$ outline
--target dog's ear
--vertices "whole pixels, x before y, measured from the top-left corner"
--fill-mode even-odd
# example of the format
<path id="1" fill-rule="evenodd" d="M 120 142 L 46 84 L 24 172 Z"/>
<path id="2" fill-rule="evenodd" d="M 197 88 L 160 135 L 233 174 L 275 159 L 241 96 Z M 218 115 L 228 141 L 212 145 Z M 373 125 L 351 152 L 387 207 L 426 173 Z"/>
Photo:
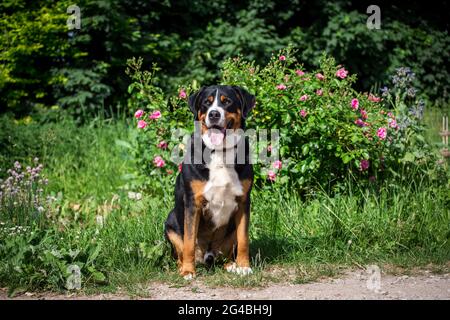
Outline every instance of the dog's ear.
<path id="1" fill-rule="evenodd" d="M 255 96 L 251 94 L 246 90 L 238 86 L 232 86 L 241 102 L 241 106 L 242 116 L 245 120 L 247 118 L 248 114 L 255 105 Z"/>
<path id="2" fill-rule="evenodd" d="M 189 96 L 188 103 L 189 106 L 191 111 L 194 115 L 194 119 L 197 120 L 198 120 L 199 101 L 199 99 L 202 93 L 206 87 L 203 87 L 198 90 L 198 91 L 193 93 Z"/>

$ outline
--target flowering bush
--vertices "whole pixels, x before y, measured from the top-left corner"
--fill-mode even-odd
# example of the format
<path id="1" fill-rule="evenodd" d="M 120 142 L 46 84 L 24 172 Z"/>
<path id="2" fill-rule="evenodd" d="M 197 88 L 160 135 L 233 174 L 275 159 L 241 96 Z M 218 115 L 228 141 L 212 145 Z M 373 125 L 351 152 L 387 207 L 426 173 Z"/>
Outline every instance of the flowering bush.
<path id="1" fill-rule="evenodd" d="M 180 137 L 192 127 L 192 117 L 187 104 L 187 92 L 190 88 L 180 88 L 177 94 L 167 99 L 161 89 L 154 85 L 157 69 L 154 65 L 151 72 L 141 70 L 142 64 L 142 59 L 129 59 L 126 73 L 132 78 L 133 82 L 127 90 L 131 95 L 129 106 L 134 109 L 135 125 L 138 131 L 132 146 L 123 141 L 119 142 L 130 149 L 137 163 L 136 182 L 136 188 L 143 187 L 158 192 L 165 192 L 171 189 L 161 187 L 173 182 L 178 171 L 178 162 L 170 161 L 172 152 L 176 146 L 184 151 L 184 144 L 173 136 L 174 129 L 186 129 L 180 131 Z"/>
<path id="2" fill-rule="evenodd" d="M 301 189 L 307 189 L 315 185 L 332 186 L 345 180 L 349 173 L 362 181 L 375 181 L 382 173 L 398 171 L 403 163 L 412 162 L 420 156 L 425 163 L 432 159 L 423 138 L 419 134 L 422 126 L 412 112 L 405 111 L 412 101 L 406 101 L 404 97 L 411 97 L 414 91 L 408 86 L 408 80 L 399 75 L 394 78 L 395 91 L 383 91 L 383 98 L 377 95 L 357 92 L 351 88 L 357 75 L 350 75 L 344 66 L 336 65 L 334 59 L 323 56 L 318 70 L 306 70 L 295 60 L 293 49 L 289 47 L 273 57 L 267 65 L 262 67 L 238 57 L 223 62 L 223 84 L 242 86 L 256 96 L 256 105 L 246 122 L 247 128 L 279 130 L 280 140 L 278 145 L 272 145 L 266 141 L 259 141 L 256 146 L 259 152 L 266 152 L 270 155 L 279 152 L 280 160 L 272 163 L 256 163 L 255 168 L 255 179 L 261 182 L 298 184 Z M 188 113 L 185 99 L 190 88 L 182 89 L 167 100 L 163 99 L 163 93 L 148 81 L 140 81 L 146 85 L 132 84 L 136 100 L 141 102 L 135 105 L 136 126 L 144 133 L 145 149 L 142 165 L 152 173 L 167 175 L 167 168 L 173 173 L 177 167 L 168 161 L 169 152 L 174 146 L 169 137 L 170 129 L 181 128 L 192 130 L 192 116 Z M 407 87 L 407 93 L 401 93 L 403 87 Z M 407 71 L 405 76 L 412 77 Z M 414 143 L 418 139 L 420 144 Z M 414 126 L 409 125 L 414 121 Z"/>

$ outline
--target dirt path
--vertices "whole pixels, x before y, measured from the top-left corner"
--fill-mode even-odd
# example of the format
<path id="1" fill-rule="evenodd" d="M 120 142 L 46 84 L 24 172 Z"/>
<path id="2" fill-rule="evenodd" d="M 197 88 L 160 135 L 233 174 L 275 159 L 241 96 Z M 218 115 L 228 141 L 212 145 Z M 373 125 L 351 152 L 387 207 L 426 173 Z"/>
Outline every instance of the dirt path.
<path id="1" fill-rule="evenodd" d="M 377 274 L 371 276 L 366 271 L 348 271 L 338 278 L 333 279 L 329 278 L 320 280 L 316 282 L 304 284 L 273 283 L 266 287 L 262 288 L 247 289 L 222 287 L 216 288 L 207 287 L 198 278 L 185 287 L 175 287 L 162 283 L 153 283 L 141 289 L 146 297 L 132 297 L 125 293 L 88 295 L 72 294 L 64 295 L 51 293 L 47 294 L 26 293 L 14 299 L 132 299 L 193 299 L 197 300 L 206 299 L 230 299 L 234 300 L 257 299 L 443 299 L 450 300 L 450 273 L 440 274 L 434 274 L 429 271 L 425 271 L 410 276 L 404 275 L 381 275 L 380 281 L 377 281 Z M 5 289 L 0 289 L 0 299 L 8 299 Z"/>

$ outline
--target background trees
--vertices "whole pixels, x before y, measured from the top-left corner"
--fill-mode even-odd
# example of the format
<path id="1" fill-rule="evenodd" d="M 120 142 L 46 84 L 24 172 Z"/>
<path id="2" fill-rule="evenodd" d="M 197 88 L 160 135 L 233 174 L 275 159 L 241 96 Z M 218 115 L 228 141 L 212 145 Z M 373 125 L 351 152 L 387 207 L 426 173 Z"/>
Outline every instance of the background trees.
<path id="1" fill-rule="evenodd" d="M 292 42 L 299 50 L 297 58 L 311 68 L 316 66 L 323 50 L 332 55 L 352 73 L 358 73 L 357 89 L 368 91 L 374 84 L 381 86 L 396 67 L 409 66 L 417 75 L 417 86 L 427 98 L 439 102 L 449 101 L 449 71 L 448 63 L 450 44 L 447 18 L 440 13 L 449 11 L 449 5 L 443 1 L 432 6 L 428 4 L 380 2 L 382 23 L 380 31 L 366 29 L 368 3 L 352 1 L 338 1 L 331 4 L 324 1 L 309 2 L 300 0 L 289 1 L 271 0 L 236 1 L 228 0 L 211 1 L 203 0 L 186 1 L 101 0 L 81 0 L 76 3 L 81 9 L 82 25 L 80 30 L 69 31 L 66 26 L 67 7 L 73 3 L 68 0 L 55 1 L 3 0 L 0 4 L 0 100 L 1 112 L 11 111 L 17 116 L 22 116 L 37 108 L 58 105 L 79 114 L 88 114 L 106 106 L 114 108 L 124 104 L 129 80 L 124 72 L 127 57 L 142 56 L 146 65 L 156 62 L 163 69 L 157 83 L 167 91 L 173 91 L 179 83 L 204 84 L 218 81 L 221 62 L 226 58 L 240 54 L 259 63 L 266 63 L 272 53 Z"/>

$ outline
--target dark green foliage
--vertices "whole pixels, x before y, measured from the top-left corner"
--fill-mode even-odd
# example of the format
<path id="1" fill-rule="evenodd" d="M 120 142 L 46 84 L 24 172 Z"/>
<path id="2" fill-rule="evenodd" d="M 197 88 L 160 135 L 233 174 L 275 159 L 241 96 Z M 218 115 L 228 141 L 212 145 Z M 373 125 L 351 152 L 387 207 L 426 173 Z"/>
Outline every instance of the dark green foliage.
<path id="1" fill-rule="evenodd" d="M 448 4 L 444 2 L 432 6 L 416 3 L 392 4 L 382 1 L 378 4 L 381 9 L 381 30 L 366 29 L 366 9 L 369 4 L 353 1 L 319 2 L 269 0 L 247 1 L 215 1 L 197 0 L 193 1 L 95 0 L 81 0 L 76 3 L 81 9 L 81 30 L 69 31 L 66 26 L 68 1 L 17 1 L 5 0 L 0 5 L 0 104 L 2 111 L 11 110 L 18 116 L 26 114 L 37 106 L 49 107 L 56 104 L 72 110 L 77 114 L 94 114 L 105 105 L 124 104 L 126 91 L 129 81 L 124 74 L 126 60 L 133 56 L 143 56 L 145 66 L 155 62 L 164 70 L 158 83 L 166 92 L 174 91 L 179 83 L 206 84 L 218 81 L 221 61 L 239 54 L 260 64 L 266 63 L 271 54 L 291 42 L 299 49 L 298 58 L 307 63 L 307 68 L 317 67 L 318 59 L 323 50 L 335 57 L 337 62 L 346 66 L 350 72 L 358 74 L 357 90 L 369 90 L 374 83 L 386 83 L 388 75 L 397 67 L 408 66 L 417 74 L 417 85 L 425 97 L 433 100 L 448 101 L 450 71 L 448 64 L 450 41 L 448 35 L 448 23 L 442 14 L 436 12 L 448 12 Z"/>

